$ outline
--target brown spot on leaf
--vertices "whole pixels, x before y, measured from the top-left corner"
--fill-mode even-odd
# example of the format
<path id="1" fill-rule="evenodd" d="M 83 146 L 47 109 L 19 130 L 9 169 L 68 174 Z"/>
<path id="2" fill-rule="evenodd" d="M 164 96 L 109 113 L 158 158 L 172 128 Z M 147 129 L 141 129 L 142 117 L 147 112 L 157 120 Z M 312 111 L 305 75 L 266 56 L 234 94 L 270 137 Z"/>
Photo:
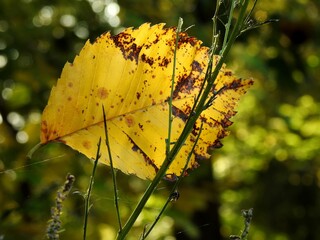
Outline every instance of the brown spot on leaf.
<path id="1" fill-rule="evenodd" d="M 173 116 L 177 117 L 184 121 L 185 122 L 187 121 L 188 117 L 188 115 L 183 112 L 183 111 L 178 108 L 174 106 L 172 106 L 172 112 Z"/>
<path id="2" fill-rule="evenodd" d="M 131 36 L 131 34 L 124 32 L 123 32 L 116 35 L 111 37 L 111 38 L 117 47 L 120 48 L 124 58 L 132 61 L 135 60 L 137 64 L 138 62 L 138 57 L 142 47 L 133 42 L 136 40 L 135 38 Z"/>
<path id="3" fill-rule="evenodd" d="M 194 37 L 189 37 L 187 33 L 185 32 L 180 32 L 179 37 L 178 47 L 179 47 L 183 44 L 188 43 L 192 46 L 194 46 L 200 41 L 198 40 Z"/>
<path id="4" fill-rule="evenodd" d="M 168 65 L 171 61 L 171 59 L 169 59 L 165 57 L 164 57 L 160 63 L 159 61 L 159 66 L 162 67 L 167 67 Z"/>
<path id="5" fill-rule="evenodd" d="M 143 157 L 145 161 L 147 167 L 148 166 L 152 166 L 154 168 L 155 172 L 156 173 L 157 173 L 159 169 L 156 165 L 153 160 L 149 158 L 145 152 L 135 143 L 131 137 L 127 135 L 128 139 L 132 144 L 132 148 L 131 149 L 136 152 L 140 153 Z"/>
<path id="6" fill-rule="evenodd" d="M 69 101 L 73 100 L 71 99 L 73 98 L 69 96 L 67 99 Z"/>
<path id="7" fill-rule="evenodd" d="M 41 131 L 43 134 L 44 137 L 45 135 L 45 142 L 49 141 L 48 140 L 48 135 L 47 120 L 46 122 L 45 120 L 41 122 Z"/>
<path id="8" fill-rule="evenodd" d="M 225 118 L 221 120 L 221 124 L 223 128 L 226 128 L 232 125 L 234 123 L 228 119 L 232 117 L 230 116 L 228 116 L 226 117 Z"/>
<path id="9" fill-rule="evenodd" d="M 198 76 L 203 70 L 199 62 L 195 61 L 193 61 L 191 67 L 192 67 L 191 71 L 189 75 L 185 74 L 181 76 L 179 76 L 178 81 L 174 90 L 173 97 L 175 99 L 177 99 L 179 97 L 179 93 L 189 93 L 195 88 L 195 84 L 197 80 L 194 76 Z"/>
<path id="10" fill-rule="evenodd" d="M 150 65 L 151 67 L 153 65 L 154 61 L 155 60 L 151 57 L 146 56 L 146 54 L 142 54 L 141 57 L 142 62 L 144 62 Z"/>
<path id="11" fill-rule="evenodd" d="M 86 140 L 85 139 L 82 143 L 82 146 L 87 149 L 91 149 L 92 145 L 90 141 Z"/>
<path id="12" fill-rule="evenodd" d="M 137 92 L 136 94 L 136 98 L 139 100 L 141 96 L 141 93 Z"/>
<path id="13" fill-rule="evenodd" d="M 134 117 L 131 115 L 128 115 L 124 116 L 124 117 L 128 127 L 130 127 L 134 126 L 135 122 Z"/>
<path id="14" fill-rule="evenodd" d="M 102 87 L 101 87 L 97 89 L 97 94 L 98 98 L 103 99 L 107 98 L 108 94 L 108 90 L 106 88 Z"/>
<path id="15" fill-rule="evenodd" d="M 73 87 L 73 83 L 72 82 L 68 82 L 68 87 L 72 88 Z"/>
<path id="16" fill-rule="evenodd" d="M 192 63 L 192 71 L 196 71 L 200 73 L 201 72 L 203 71 L 203 68 L 202 68 L 200 63 L 199 62 L 194 60 Z"/>
<path id="17" fill-rule="evenodd" d="M 135 144 L 134 143 L 131 149 L 136 152 L 139 150 L 139 147 Z"/>

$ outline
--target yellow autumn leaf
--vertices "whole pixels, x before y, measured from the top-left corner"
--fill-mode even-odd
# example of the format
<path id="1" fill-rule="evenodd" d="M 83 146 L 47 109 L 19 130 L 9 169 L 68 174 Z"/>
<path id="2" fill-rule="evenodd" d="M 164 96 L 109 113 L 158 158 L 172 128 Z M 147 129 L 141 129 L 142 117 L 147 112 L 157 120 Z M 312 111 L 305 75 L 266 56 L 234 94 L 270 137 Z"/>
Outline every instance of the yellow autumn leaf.
<path id="1" fill-rule="evenodd" d="M 114 36 L 106 33 L 97 38 L 94 43 L 87 42 L 79 54 L 72 63 L 67 63 L 64 68 L 56 86 L 52 88 L 50 98 L 42 116 L 41 131 L 41 143 L 46 144 L 53 141 L 61 142 L 91 158 L 96 157 L 97 144 L 100 137 L 104 140 L 103 104 L 107 117 L 108 133 L 114 167 L 127 174 L 134 174 L 143 179 L 153 179 L 165 158 L 166 146 L 165 140 L 168 134 L 168 101 L 171 91 L 173 62 L 176 34 L 175 28 L 164 28 L 164 24 L 153 25 L 143 24 L 137 29 L 129 28 Z M 200 128 L 201 122 L 203 122 L 202 132 L 188 167 L 190 169 L 197 167 L 199 159 L 209 158 L 212 149 L 222 146 L 220 139 L 227 135 L 227 127 L 231 125 L 230 118 L 236 113 L 234 109 L 239 99 L 251 84 L 253 80 L 242 80 L 233 76 L 230 70 L 223 67 L 215 82 L 215 86 L 211 93 L 218 91 L 223 87 L 210 107 L 203 112 L 194 127 L 192 132 L 168 170 L 166 175 L 170 179 L 180 175 Z M 179 41 L 177 51 L 173 104 L 172 141 L 176 141 L 182 131 L 203 81 L 208 63 L 208 48 L 201 46 L 202 42 L 182 32 L 179 36 Z M 101 161 L 109 166 L 109 160 L 106 146 L 101 146 Z"/>

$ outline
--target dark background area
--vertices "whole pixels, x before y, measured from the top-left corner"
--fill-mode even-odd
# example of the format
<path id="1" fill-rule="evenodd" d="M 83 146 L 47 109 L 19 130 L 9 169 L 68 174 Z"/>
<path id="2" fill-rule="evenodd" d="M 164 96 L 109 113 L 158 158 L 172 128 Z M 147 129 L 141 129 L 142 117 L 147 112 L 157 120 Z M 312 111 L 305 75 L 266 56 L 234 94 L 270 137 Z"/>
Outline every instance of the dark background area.
<path id="1" fill-rule="evenodd" d="M 255 208 L 249 238 L 257 240 L 271 239 L 282 240 L 319 239 L 320 205 L 320 77 L 320 48 L 319 1 L 313 0 L 260 0 L 253 15 L 253 19 L 259 22 L 276 18 L 279 22 L 266 25 L 246 33 L 240 37 L 232 50 L 227 64 L 238 76 L 255 78 L 255 85 L 242 100 L 229 137 L 223 140 L 224 147 L 214 152 L 212 160 L 200 162 L 201 166 L 182 182 L 179 200 L 173 203 L 155 229 L 150 239 L 228 239 L 229 234 L 239 234 L 243 224 L 241 209 Z M 64 203 L 62 239 L 81 239 L 84 207 L 83 196 L 88 186 L 93 162 L 61 144 L 50 144 L 37 151 L 31 160 L 26 158 L 28 151 L 39 142 L 39 126 L 42 111 L 47 103 L 51 87 L 55 84 L 66 61 L 72 61 L 87 39 L 93 40 L 103 32 L 110 31 L 115 34 L 125 27 L 138 26 L 145 22 L 157 23 L 164 22 L 169 26 L 176 26 L 179 17 L 184 18 L 184 28 L 193 25 L 187 33 L 202 40 L 205 45 L 210 45 L 212 34 L 212 18 L 216 1 L 202 0 L 165 0 L 161 1 L 131 0 L 56 0 L 50 1 L 28 0 L 0 0 L 0 211 L 0 239 L 44 239 L 47 225 L 57 190 L 64 183 L 67 173 L 75 174 L 76 180 L 72 192 Z M 101 165 L 97 170 L 88 227 L 88 239 L 114 239 L 117 225 L 114 207 L 111 175 L 108 167 Z M 148 183 L 137 178 L 118 173 L 120 204 L 123 221 L 129 216 Z M 137 239 L 145 224 L 150 223 L 167 198 L 172 182 L 162 182 L 135 226 L 128 239 Z"/>

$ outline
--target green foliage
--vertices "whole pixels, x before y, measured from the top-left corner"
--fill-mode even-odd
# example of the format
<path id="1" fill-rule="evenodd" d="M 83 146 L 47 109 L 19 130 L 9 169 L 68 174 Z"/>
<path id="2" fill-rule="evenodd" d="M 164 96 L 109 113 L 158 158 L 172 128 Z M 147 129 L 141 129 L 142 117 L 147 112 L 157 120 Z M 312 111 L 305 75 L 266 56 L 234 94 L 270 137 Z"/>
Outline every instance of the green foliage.
<path id="1" fill-rule="evenodd" d="M 261 22 L 274 17 L 280 19 L 279 23 L 270 24 L 246 33 L 233 48 L 228 64 L 244 77 L 251 76 L 255 79 L 255 86 L 242 101 L 230 136 L 224 140 L 224 148 L 216 150 L 212 162 L 206 161 L 179 186 L 180 197 L 178 201 L 172 202 L 165 216 L 150 235 L 150 239 L 164 239 L 169 236 L 178 239 L 203 239 L 207 236 L 216 239 L 227 238 L 232 234 L 237 234 L 242 220 L 239 213 L 241 209 L 254 208 L 254 217 L 251 224 L 249 239 L 317 239 L 320 233 L 318 226 L 320 211 L 319 203 L 320 171 L 320 151 L 317 146 L 320 141 L 319 98 L 320 54 L 319 43 L 319 5 L 317 1 L 270 1 L 260 0 L 254 14 L 254 21 Z M 119 1 L 120 11 L 116 16 L 120 18 L 120 25 L 115 25 L 117 19 L 105 10 L 104 1 L 70 1 L 64 0 L 47 2 L 24 0 L 19 1 L 1 0 L 0 5 L 0 168 L 0 238 L 9 239 L 43 239 L 57 190 L 69 171 L 76 177 L 73 189 L 83 193 L 87 187 L 93 164 L 85 158 L 56 143 L 39 150 L 30 161 L 25 158 L 29 150 L 38 142 L 40 115 L 48 98 L 49 91 L 55 82 L 66 60 L 72 60 L 87 38 L 93 39 L 103 32 L 109 30 L 116 32 L 123 26 L 137 26 L 144 22 L 167 22 L 169 26 L 174 26 L 178 17 L 184 17 L 184 26 L 197 25 L 188 32 L 210 45 L 214 4 L 207 0 Z M 99 166 L 95 176 L 95 183 L 91 198 L 93 205 L 89 218 L 88 239 L 112 239 L 116 236 L 117 223 L 114 212 L 113 191 L 110 169 Z M 65 201 L 61 219 L 65 232 L 61 233 L 62 239 L 81 239 L 84 203 L 80 194 L 70 194 Z M 118 173 L 117 179 L 121 214 L 125 221 L 148 184 L 136 178 Z M 130 235 L 139 237 L 145 225 L 151 222 L 169 193 L 171 184 L 162 182 Z"/>

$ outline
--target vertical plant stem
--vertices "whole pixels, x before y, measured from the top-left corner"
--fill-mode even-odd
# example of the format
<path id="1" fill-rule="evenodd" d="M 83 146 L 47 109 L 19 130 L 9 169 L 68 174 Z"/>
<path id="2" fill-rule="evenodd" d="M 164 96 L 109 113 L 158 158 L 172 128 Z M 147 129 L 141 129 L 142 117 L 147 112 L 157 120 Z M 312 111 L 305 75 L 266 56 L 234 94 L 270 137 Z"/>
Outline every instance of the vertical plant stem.
<path id="1" fill-rule="evenodd" d="M 217 25 L 218 15 L 220 7 L 221 1 L 218 0 L 216 3 L 216 6 L 215 13 L 212 19 L 213 23 L 213 31 L 212 44 L 211 51 L 214 55 L 215 54 L 218 48 L 219 42 L 220 33 L 217 30 Z"/>
<path id="2" fill-rule="evenodd" d="M 230 29 L 233 17 L 233 13 L 236 5 L 236 0 L 232 0 L 231 2 L 232 2 L 231 4 L 229 16 L 227 24 L 225 26 L 225 32 L 222 48 L 224 48 L 228 40 L 228 34 L 230 33 Z"/>
<path id="3" fill-rule="evenodd" d="M 119 232 L 123 231 L 122 230 L 122 227 L 120 213 L 119 205 L 118 200 L 119 200 L 118 195 L 118 191 L 116 179 L 116 173 L 113 164 L 112 156 L 110 147 L 108 135 L 107 122 L 104 106 L 102 106 L 104 122 L 105 138 L 105 142 L 107 147 L 109 159 L 110 159 L 110 165 L 113 183 L 114 195 L 114 200 L 117 216 L 118 223 L 119 227 Z"/>
<path id="4" fill-rule="evenodd" d="M 245 22 L 245 15 L 248 7 L 249 1 L 250 0 L 242 0 L 239 4 L 241 5 L 239 15 L 235 25 L 232 31 L 230 38 L 226 44 L 223 48 L 221 52 L 221 58 L 225 58 L 225 55 L 230 51 L 231 47 L 238 36 L 241 32 L 241 28 L 242 28 Z"/>
<path id="5" fill-rule="evenodd" d="M 100 136 L 99 141 L 97 147 L 97 151 L 95 161 L 94 159 L 94 164 L 91 177 L 90 178 L 90 182 L 87 191 L 85 195 L 85 210 L 84 217 L 83 234 L 83 240 L 86 240 L 87 228 L 88 217 L 90 208 L 90 200 L 92 188 L 93 188 L 94 180 L 95 173 L 98 161 L 101 155 L 100 154 L 101 138 Z"/>
<path id="6" fill-rule="evenodd" d="M 171 84 L 171 88 L 170 97 L 168 103 L 169 107 L 169 111 L 168 118 L 169 116 L 168 123 L 168 137 L 166 140 L 166 155 L 169 154 L 170 150 L 171 142 L 172 120 L 173 116 L 172 115 L 172 105 L 174 88 L 175 80 L 176 62 L 176 58 L 178 45 L 179 39 L 179 34 L 181 31 L 181 27 L 182 29 L 183 22 L 182 18 L 179 18 L 176 33 L 176 39 L 174 53 L 173 68 Z"/>
<path id="7" fill-rule="evenodd" d="M 221 55 L 219 60 L 212 74 L 210 72 L 209 80 L 197 105 L 194 113 L 188 120 L 181 134 L 176 142 L 173 147 L 167 155 L 163 163 L 157 173 L 155 177 L 146 190 L 143 196 L 139 202 L 135 209 L 124 226 L 121 233 L 119 233 L 117 239 L 124 239 L 130 230 L 143 209 L 149 198 L 165 174 L 167 170 L 176 156 L 186 140 L 192 130 L 195 123 L 204 109 L 206 104 L 206 101 L 212 89 L 213 84 L 215 79 L 216 79 L 230 49 L 240 32 L 248 5 L 249 0 L 243 0 L 240 9 L 239 15 L 230 37 L 225 46 L 221 51 Z M 212 59 L 210 59 L 211 65 L 212 68 Z"/>

